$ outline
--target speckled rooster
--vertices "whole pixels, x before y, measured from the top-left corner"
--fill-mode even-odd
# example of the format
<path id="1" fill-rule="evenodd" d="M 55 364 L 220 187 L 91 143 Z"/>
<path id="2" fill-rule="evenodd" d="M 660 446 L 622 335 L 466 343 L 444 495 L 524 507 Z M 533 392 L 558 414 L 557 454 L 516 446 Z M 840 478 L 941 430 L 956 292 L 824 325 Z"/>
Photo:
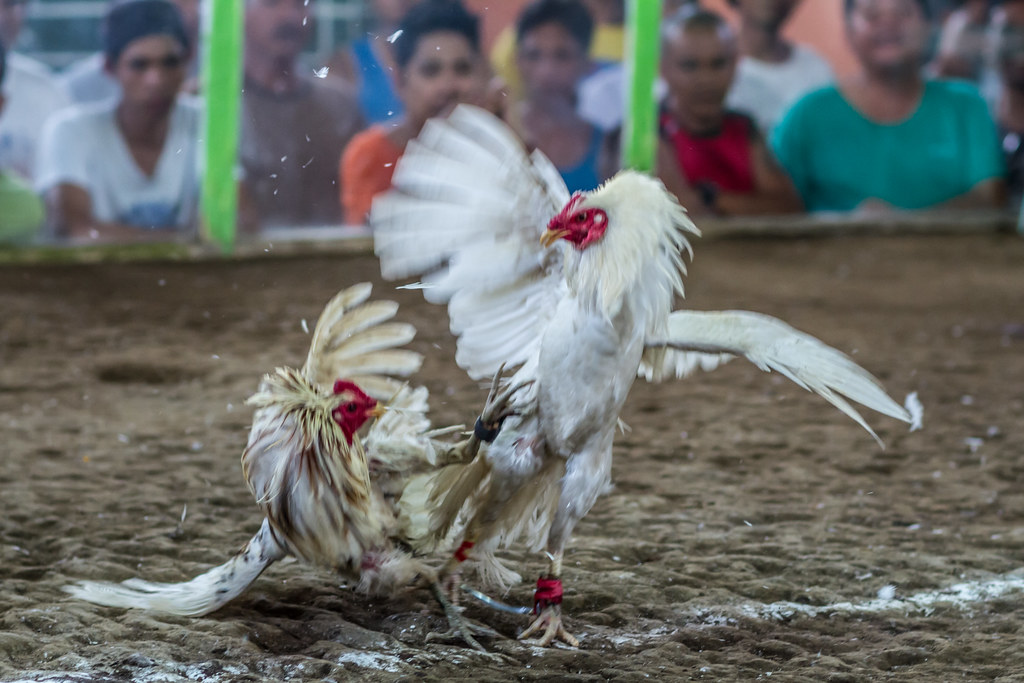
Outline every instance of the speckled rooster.
<path id="1" fill-rule="evenodd" d="M 193 617 L 213 612 L 244 591 L 272 563 L 289 555 L 357 580 L 360 590 L 382 595 L 408 585 L 418 577 L 430 585 L 457 634 L 478 649 L 471 624 L 463 620 L 438 585 L 435 572 L 413 553 L 413 548 L 429 548 L 433 541 L 427 525 L 426 492 L 439 469 L 473 460 L 482 439 L 492 438 L 505 413 L 512 390 L 499 391 L 495 382 L 473 436 L 454 445 L 436 439 L 460 428 L 430 431 L 426 387 L 412 388 L 399 380 L 419 370 L 421 355 L 401 347 L 416 335 L 413 325 L 391 321 L 398 308 L 392 301 L 368 301 L 372 286 L 363 283 L 340 292 L 328 303 L 317 324 L 303 368 L 280 368 L 264 377 L 257 393 L 246 402 L 256 407 L 248 444 L 241 458 L 244 477 L 266 519 L 254 537 L 232 559 L 187 582 L 170 584 L 131 579 L 118 584 L 84 581 L 65 588 L 75 597 L 109 606 L 140 608 Z M 364 440 L 356 434 L 372 418 L 376 418 Z"/>
<path id="2" fill-rule="evenodd" d="M 911 421 L 911 414 L 888 396 L 875 378 L 840 352 L 774 318 L 744 311 L 704 312 L 672 310 L 675 296 L 683 293 L 684 254 L 691 251 L 687 236 L 699 234 L 684 210 L 656 178 L 625 170 L 594 191 L 570 195 L 553 164 L 538 151 L 530 155 L 501 120 L 464 104 L 447 119 L 430 121 L 397 164 L 392 190 L 374 203 L 371 215 L 377 252 L 386 279 L 423 275 L 421 286 L 428 301 L 447 304 L 452 332 L 458 335 L 456 362 L 474 378 L 486 377 L 504 363 L 519 368 L 510 382 L 533 381 L 532 387 L 515 397 L 516 411 L 487 452 L 436 490 L 435 524 L 441 534 L 458 518 L 469 518 L 464 534 L 441 576 L 451 585 L 462 560 L 475 559 L 485 581 L 504 586 L 519 578 L 494 559 L 494 550 L 523 536 L 533 550 L 545 549 L 550 564 L 535 588 L 533 621 L 519 637 L 538 634 L 541 646 L 558 639 L 576 645 L 561 618 L 563 552 L 573 529 L 610 483 L 613 439 L 621 408 L 637 375 L 653 380 L 686 375 L 696 368 L 710 369 L 738 354 L 765 370 L 774 370 L 819 395 L 874 434 L 847 398 L 898 420 Z"/>

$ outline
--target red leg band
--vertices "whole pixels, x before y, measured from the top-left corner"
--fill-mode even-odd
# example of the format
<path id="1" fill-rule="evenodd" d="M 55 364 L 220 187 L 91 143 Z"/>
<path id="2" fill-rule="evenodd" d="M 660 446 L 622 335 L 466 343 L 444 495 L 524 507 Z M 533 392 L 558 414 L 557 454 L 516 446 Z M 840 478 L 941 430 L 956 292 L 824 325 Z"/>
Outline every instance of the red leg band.
<path id="1" fill-rule="evenodd" d="M 475 543 L 470 541 L 463 541 L 454 554 L 454 558 L 460 563 L 467 560 L 467 552 L 474 547 Z"/>
<path id="2" fill-rule="evenodd" d="M 552 605 L 558 605 L 562 603 L 563 590 L 560 578 L 550 578 L 540 577 L 538 580 L 534 598 L 534 608 L 533 613 L 538 614 L 545 608 Z"/>

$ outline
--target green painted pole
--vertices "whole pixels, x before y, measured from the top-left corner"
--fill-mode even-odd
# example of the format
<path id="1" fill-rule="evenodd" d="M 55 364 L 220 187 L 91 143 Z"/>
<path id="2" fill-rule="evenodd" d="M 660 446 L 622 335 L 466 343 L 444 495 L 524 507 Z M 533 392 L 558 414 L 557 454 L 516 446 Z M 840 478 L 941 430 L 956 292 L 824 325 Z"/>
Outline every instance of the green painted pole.
<path id="1" fill-rule="evenodd" d="M 623 129 L 622 160 L 623 166 L 646 172 L 654 171 L 657 145 L 656 132 L 657 104 L 654 93 L 654 84 L 658 69 L 660 50 L 659 46 L 662 0 L 628 0 L 626 10 L 626 35 L 624 57 L 626 80 L 626 95 L 625 116 Z"/>
<path id="2" fill-rule="evenodd" d="M 236 176 L 242 81 L 243 15 L 243 0 L 203 0 L 201 89 L 205 102 L 201 139 L 202 154 L 200 215 L 202 236 L 206 240 L 216 242 L 227 253 L 234 247 L 237 219 L 237 183 Z"/>

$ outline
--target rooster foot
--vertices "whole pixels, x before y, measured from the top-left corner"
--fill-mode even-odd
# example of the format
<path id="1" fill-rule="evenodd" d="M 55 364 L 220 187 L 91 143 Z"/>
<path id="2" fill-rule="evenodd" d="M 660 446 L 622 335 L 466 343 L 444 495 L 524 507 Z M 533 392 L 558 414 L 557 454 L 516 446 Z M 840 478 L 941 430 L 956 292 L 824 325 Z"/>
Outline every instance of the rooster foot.
<path id="1" fill-rule="evenodd" d="M 560 640 L 573 647 L 579 647 L 580 643 L 575 637 L 566 630 L 562 622 L 560 604 L 553 604 L 545 607 L 531 624 L 518 636 L 518 640 L 525 640 L 532 635 L 544 629 L 538 640 L 527 640 L 529 644 L 536 645 L 540 647 L 549 647 L 556 639 Z"/>
<path id="2" fill-rule="evenodd" d="M 475 636 L 495 638 L 500 638 L 501 634 L 487 626 L 470 621 L 463 616 L 461 609 L 450 600 L 440 583 L 434 582 L 431 586 L 432 593 L 443 609 L 449 625 L 448 631 L 441 633 L 430 633 L 427 637 L 427 642 L 449 642 L 453 640 L 460 641 L 480 652 L 486 653 L 487 651 L 479 642 Z"/>

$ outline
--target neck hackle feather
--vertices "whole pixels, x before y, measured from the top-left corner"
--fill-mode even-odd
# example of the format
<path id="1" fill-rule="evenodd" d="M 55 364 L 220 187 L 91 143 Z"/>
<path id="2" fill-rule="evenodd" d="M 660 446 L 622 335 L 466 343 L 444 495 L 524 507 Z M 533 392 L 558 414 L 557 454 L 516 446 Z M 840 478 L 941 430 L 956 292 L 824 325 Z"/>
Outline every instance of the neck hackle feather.
<path id="1" fill-rule="evenodd" d="M 683 278 L 687 268 L 682 254 L 693 254 L 686 234 L 699 236 L 700 232 L 688 217 L 686 211 L 660 181 L 635 171 L 626 170 L 619 173 L 593 192 L 586 194 L 578 207 L 582 209 L 592 207 L 603 209 L 608 217 L 608 228 L 601 240 L 582 250 L 566 245 L 565 272 L 568 289 L 583 302 L 590 303 L 609 319 L 614 318 L 628 298 L 642 309 L 638 313 L 655 328 L 661 328 L 672 307 L 674 296 L 683 296 Z"/>

